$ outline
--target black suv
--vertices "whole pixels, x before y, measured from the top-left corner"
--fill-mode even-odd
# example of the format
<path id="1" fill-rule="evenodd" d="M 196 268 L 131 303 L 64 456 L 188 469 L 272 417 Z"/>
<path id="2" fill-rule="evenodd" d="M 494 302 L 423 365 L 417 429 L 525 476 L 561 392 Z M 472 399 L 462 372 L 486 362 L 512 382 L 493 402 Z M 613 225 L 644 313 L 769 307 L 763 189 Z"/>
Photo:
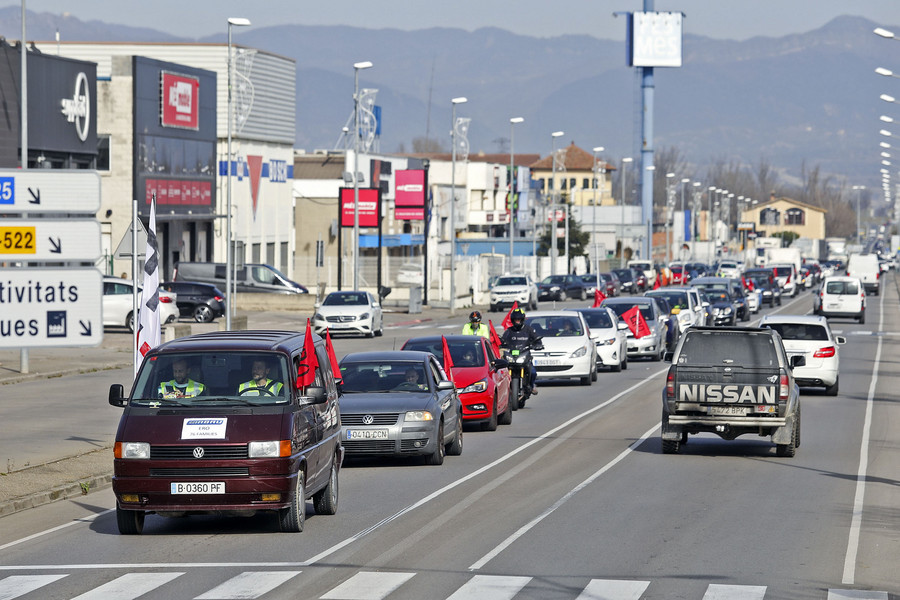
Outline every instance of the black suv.
<path id="1" fill-rule="evenodd" d="M 194 282 L 177 281 L 164 283 L 159 286 L 163 289 L 177 294 L 176 304 L 181 317 L 192 317 L 196 322 L 206 323 L 225 315 L 225 294 L 214 285 L 210 284 Z"/>

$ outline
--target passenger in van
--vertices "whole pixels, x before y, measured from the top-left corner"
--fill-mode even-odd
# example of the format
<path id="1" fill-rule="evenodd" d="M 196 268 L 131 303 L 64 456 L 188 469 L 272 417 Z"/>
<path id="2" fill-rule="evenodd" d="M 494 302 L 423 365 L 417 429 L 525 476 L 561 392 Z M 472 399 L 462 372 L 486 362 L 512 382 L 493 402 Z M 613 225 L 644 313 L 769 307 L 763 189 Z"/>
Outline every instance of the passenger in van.
<path id="1" fill-rule="evenodd" d="M 158 394 L 159 398 L 189 398 L 205 394 L 206 388 L 204 384 L 189 378 L 190 368 L 188 360 L 184 358 L 179 358 L 172 363 L 173 379 L 165 382 L 160 383 Z"/>
<path id="2" fill-rule="evenodd" d="M 267 361 L 263 359 L 256 359 L 252 362 L 251 371 L 252 379 L 239 385 L 237 394 L 243 396 L 277 396 L 281 394 L 283 384 L 268 378 L 271 369 Z"/>

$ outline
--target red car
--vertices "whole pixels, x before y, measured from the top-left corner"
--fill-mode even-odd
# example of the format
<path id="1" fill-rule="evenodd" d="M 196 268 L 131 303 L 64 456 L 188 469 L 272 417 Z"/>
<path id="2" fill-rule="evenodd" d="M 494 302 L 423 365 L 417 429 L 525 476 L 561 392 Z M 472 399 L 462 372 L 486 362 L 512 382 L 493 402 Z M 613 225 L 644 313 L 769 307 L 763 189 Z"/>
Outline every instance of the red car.
<path id="1" fill-rule="evenodd" d="M 690 275 L 687 271 L 684 265 L 676 264 L 678 265 L 670 265 L 669 269 L 671 274 L 670 285 L 687 285 L 690 280 Z"/>
<path id="2" fill-rule="evenodd" d="M 463 422 L 468 423 L 480 423 L 483 429 L 490 431 L 496 430 L 498 424 L 511 424 L 513 408 L 509 400 L 510 378 L 508 368 L 497 369 L 492 365 L 499 357 L 494 354 L 491 344 L 484 337 L 467 335 L 445 336 L 453 364 L 452 375 L 463 408 Z M 443 348 L 441 336 L 430 336 L 409 339 L 401 349 L 432 352 L 443 364 Z"/>

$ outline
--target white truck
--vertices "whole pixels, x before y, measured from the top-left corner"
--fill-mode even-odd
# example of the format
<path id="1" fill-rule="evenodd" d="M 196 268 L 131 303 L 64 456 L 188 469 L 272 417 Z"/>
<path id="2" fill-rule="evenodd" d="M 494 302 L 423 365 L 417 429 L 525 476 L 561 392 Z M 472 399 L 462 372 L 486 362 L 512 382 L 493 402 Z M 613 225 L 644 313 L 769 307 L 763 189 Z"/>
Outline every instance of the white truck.
<path id="1" fill-rule="evenodd" d="M 765 252 L 764 266 L 767 267 L 774 264 L 793 264 L 798 274 L 802 265 L 802 257 L 799 249 L 795 248 L 767 248 Z"/>

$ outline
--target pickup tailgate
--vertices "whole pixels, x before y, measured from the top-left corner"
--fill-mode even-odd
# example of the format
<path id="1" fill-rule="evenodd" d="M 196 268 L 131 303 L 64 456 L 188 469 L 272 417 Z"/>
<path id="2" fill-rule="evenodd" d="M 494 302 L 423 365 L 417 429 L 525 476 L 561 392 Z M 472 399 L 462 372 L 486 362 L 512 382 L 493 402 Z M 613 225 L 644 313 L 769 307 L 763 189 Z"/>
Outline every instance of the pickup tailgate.
<path id="1" fill-rule="evenodd" d="M 694 367 L 682 366 L 677 369 L 674 383 L 675 399 L 675 410 L 669 420 L 680 421 L 681 417 L 690 418 L 708 417 L 712 419 L 736 417 L 764 417 L 768 419 L 777 417 L 780 381 L 780 370 L 774 367 L 718 366 Z"/>

